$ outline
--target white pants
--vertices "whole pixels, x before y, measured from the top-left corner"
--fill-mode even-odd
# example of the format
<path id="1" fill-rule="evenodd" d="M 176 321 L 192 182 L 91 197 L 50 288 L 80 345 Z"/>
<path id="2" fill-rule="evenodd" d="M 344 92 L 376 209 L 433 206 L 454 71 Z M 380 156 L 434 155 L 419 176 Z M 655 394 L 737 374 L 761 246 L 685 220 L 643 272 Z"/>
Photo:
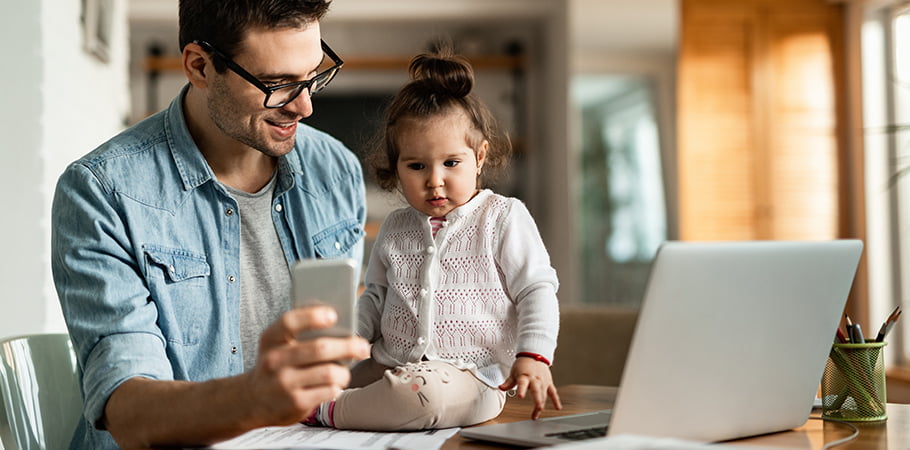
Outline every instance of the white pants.
<path id="1" fill-rule="evenodd" d="M 363 386 L 345 389 L 336 400 L 332 415 L 335 428 L 380 431 L 396 431 L 434 429 L 467 426 L 487 421 L 499 415 L 504 407 L 506 396 L 505 392 L 488 386 L 475 377 L 470 371 L 459 369 L 448 363 L 439 361 L 423 361 L 389 369 L 368 359 L 353 369 L 352 386 Z"/>

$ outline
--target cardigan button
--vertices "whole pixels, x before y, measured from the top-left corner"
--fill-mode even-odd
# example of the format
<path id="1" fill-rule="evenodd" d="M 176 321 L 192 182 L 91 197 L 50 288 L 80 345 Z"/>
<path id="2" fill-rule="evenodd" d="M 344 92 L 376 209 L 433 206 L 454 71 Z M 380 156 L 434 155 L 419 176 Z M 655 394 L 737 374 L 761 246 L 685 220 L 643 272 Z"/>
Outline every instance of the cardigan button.
<path id="1" fill-rule="evenodd" d="M 436 248 L 432 246 L 431 246 L 426 249 L 426 253 L 431 255 L 435 253 L 436 252 Z"/>

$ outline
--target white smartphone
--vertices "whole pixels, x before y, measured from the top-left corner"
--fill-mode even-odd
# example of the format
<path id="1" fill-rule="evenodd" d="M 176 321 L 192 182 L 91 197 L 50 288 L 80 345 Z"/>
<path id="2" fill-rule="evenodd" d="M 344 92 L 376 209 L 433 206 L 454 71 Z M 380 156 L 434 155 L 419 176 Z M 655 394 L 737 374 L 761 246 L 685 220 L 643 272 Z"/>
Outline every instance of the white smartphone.
<path id="1" fill-rule="evenodd" d="M 305 259 L 297 262 L 292 271 L 292 299 L 294 307 L 307 306 L 317 304 L 324 304 L 332 307 L 337 311 L 338 319 L 335 326 L 330 328 L 311 330 L 302 334 L 299 338 L 304 339 L 322 336 L 341 337 L 351 336 L 355 330 L 357 289 L 358 284 L 356 262 L 352 259 Z"/>

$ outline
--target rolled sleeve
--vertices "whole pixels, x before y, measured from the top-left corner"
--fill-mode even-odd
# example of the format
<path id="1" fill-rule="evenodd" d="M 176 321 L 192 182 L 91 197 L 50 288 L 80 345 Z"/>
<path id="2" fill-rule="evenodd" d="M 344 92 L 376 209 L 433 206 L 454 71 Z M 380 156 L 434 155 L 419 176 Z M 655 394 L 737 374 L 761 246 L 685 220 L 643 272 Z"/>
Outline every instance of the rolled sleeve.
<path id="1" fill-rule="evenodd" d="M 86 359 L 83 386 L 85 393 L 84 415 L 87 421 L 99 429 L 104 429 L 102 422 L 107 401 L 112 393 L 125 381 L 138 376 L 159 380 L 173 380 L 172 371 L 164 351 L 163 343 L 159 336 L 146 333 L 128 333 L 111 335 L 102 339 L 91 349 Z"/>

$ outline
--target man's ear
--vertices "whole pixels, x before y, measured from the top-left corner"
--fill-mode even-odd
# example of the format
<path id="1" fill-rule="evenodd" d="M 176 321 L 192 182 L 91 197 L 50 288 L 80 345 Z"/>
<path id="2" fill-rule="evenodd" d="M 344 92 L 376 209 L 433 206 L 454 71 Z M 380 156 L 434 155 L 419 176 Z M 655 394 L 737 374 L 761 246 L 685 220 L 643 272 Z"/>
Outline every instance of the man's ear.
<path id="1" fill-rule="evenodd" d="M 184 47 L 182 57 L 182 64 L 183 70 L 189 82 L 196 88 L 205 88 L 207 83 L 206 78 L 206 70 L 214 68 L 211 65 L 211 58 L 209 54 L 203 50 L 201 46 L 195 43 L 189 43 Z"/>

